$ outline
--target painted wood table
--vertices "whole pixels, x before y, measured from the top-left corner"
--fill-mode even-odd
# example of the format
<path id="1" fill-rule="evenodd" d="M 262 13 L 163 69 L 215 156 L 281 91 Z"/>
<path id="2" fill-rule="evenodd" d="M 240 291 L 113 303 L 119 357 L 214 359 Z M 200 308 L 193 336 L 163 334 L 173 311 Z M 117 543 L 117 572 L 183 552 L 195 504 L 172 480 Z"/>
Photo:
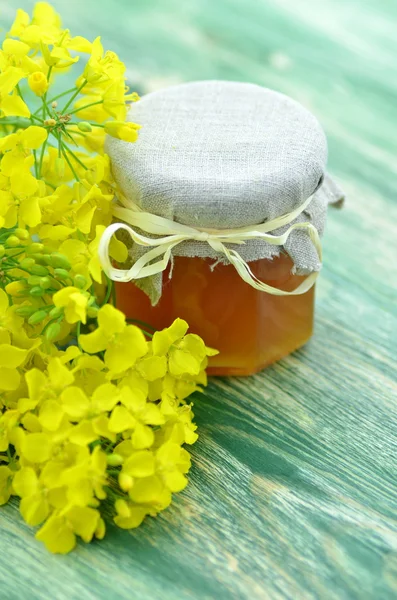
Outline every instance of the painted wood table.
<path id="1" fill-rule="evenodd" d="M 389 599 L 397 597 L 396 359 L 397 355 L 397 133 L 397 8 L 394 0 L 344 0 L 317 0 L 177 0 L 53 0 L 73 33 L 94 37 L 100 32 L 105 46 L 116 50 L 127 64 L 130 85 L 142 92 L 186 80 L 219 78 L 255 82 L 288 93 L 312 110 L 324 125 L 330 141 L 330 168 L 350 197 L 344 212 L 331 211 L 325 241 L 325 266 L 318 285 L 316 335 L 305 348 L 258 375 L 247 379 L 218 379 L 211 381 L 206 395 L 195 398 L 195 412 L 201 435 L 193 450 L 194 463 L 188 487 L 164 514 L 130 533 L 112 528 L 104 542 L 81 546 L 68 557 L 52 556 L 37 542 L 12 503 L 0 511 L 0 600 L 39 599 L 230 599 Z M 0 0 L 2 26 L 8 25 L 17 6 L 31 8 L 29 0 Z"/>

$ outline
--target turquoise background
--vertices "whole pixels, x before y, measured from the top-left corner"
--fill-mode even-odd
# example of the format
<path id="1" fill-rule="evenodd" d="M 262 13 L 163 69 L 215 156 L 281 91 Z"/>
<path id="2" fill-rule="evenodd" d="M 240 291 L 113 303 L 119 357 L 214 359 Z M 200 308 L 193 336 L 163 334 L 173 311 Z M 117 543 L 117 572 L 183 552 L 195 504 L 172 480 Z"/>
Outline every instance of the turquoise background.
<path id="1" fill-rule="evenodd" d="M 188 487 L 159 519 L 148 519 L 140 529 L 127 533 L 112 527 L 104 542 L 81 546 L 69 557 L 50 556 L 35 539 L 12 503 L 0 511 L 0 597 L 5 600 L 34 599 L 241 599 L 391 599 L 397 596 L 396 458 L 397 256 L 396 226 L 397 168 L 397 6 L 394 0 L 184 0 L 55 0 L 67 27 L 92 39 L 100 33 L 105 47 L 115 50 L 127 64 L 129 83 L 141 93 L 182 81 L 217 78 L 255 82 L 287 93 L 315 112 L 328 134 L 330 152 L 329 167 L 349 195 L 344 212 L 331 211 L 324 243 L 325 265 L 318 285 L 316 335 L 304 349 L 250 379 L 218 379 L 211 381 L 206 395 L 195 397 L 195 410 L 201 436 L 193 451 L 194 464 Z M 33 2 L 0 0 L 1 24 L 7 27 L 17 6 L 29 9 Z"/>

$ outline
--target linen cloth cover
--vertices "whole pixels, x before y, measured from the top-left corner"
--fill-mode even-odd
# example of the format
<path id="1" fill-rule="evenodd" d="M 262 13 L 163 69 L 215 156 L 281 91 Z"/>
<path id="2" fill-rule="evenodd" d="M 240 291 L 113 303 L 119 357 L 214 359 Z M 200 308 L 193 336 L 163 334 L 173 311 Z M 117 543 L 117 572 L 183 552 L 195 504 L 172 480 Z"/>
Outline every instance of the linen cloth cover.
<path id="1" fill-rule="evenodd" d="M 108 136 L 105 148 L 111 159 L 113 174 L 127 201 L 140 206 L 143 210 L 186 225 L 222 229 L 253 226 L 290 212 L 313 195 L 310 204 L 293 223 L 310 221 L 322 236 L 324 229 L 328 204 L 340 205 L 344 198 L 342 191 L 326 172 L 327 141 L 319 122 L 309 111 L 288 96 L 254 84 L 223 81 L 205 81 L 182 84 L 148 94 L 131 106 L 127 119 L 141 125 L 138 142 L 132 144 Z M 308 234 L 303 230 L 293 230 L 283 249 L 261 240 L 252 240 L 243 245 L 229 244 L 247 262 L 277 256 L 284 250 L 291 256 L 296 274 L 305 275 L 321 269 L 319 257 Z M 225 255 L 218 255 L 205 241 L 187 241 L 173 248 L 173 256 L 207 257 L 227 263 Z M 148 293 L 155 305 L 161 294 L 162 274 L 153 277 L 151 281 L 142 280 L 135 282 Z M 130 251 L 131 259 L 135 260 L 147 250 L 134 244 Z M 286 226 L 273 232 L 278 235 L 286 230 Z"/>

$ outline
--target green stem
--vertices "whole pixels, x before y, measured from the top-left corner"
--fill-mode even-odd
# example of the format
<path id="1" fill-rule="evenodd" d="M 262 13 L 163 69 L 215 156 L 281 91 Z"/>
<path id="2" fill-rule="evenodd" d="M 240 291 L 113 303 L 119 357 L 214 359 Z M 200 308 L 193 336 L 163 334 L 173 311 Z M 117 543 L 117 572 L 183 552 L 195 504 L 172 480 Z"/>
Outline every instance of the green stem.
<path id="1" fill-rule="evenodd" d="M 81 334 L 81 324 L 80 320 L 77 324 L 76 331 L 76 337 L 78 346 L 81 351 L 82 351 L 82 347 L 81 347 L 79 339 Z"/>
<path id="2" fill-rule="evenodd" d="M 137 324 L 148 329 L 154 330 L 152 331 L 155 332 L 158 330 L 156 328 L 147 323 L 137 319 L 133 319 L 127 318 L 126 321 L 130 323 Z"/>
<path id="3" fill-rule="evenodd" d="M 38 168 L 37 157 L 37 153 L 35 149 L 33 151 L 34 160 L 34 164 L 35 176 L 37 180 L 38 178 Z"/>
<path id="4" fill-rule="evenodd" d="M 117 296 L 116 287 L 114 283 L 113 282 L 112 291 L 112 300 L 113 306 L 117 307 Z"/>
<path id="5" fill-rule="evenodd" d="M 42 173 L 42 169 L 45 152 L 46 147 L 48 138 L 47 140 L 44 141 L 41 152 L 39 165 L 38 172 L 38 178 L 41 178 Z"/>
<path id="6" fill-rule="evenodd" d="M 72 115 L 83 110 L 92 106 L 93 106 L 104 103 L 103 102 L 103 100 L 101 100 L 83 106 L 73 110 L 74 111 L 69 112 L 70 115 Z"/>
<path id="7" fill-rule="evenodd" d="M 44 123 L 43 119 L 38 117 L 33 114 L 31 114 L 31 119 L 35 120 L 41 123 L 41 124 Z"/>
<path id="8" fill-rule="evenodd" d="M 69 106 L 71 105 L 73 101 L 76 97 L 78 95 L 88 82 L 87 80 L 84 80 L 80 87 L 76 89 L 75 93 L 73 94 L 67 103 L 62 110 L 62 114 L 64 114 Z"/>
<path id="9" fill-rule="evenodd" d="M 80 180 L 74 169 L 72 164 L 67 155 L 67 153 L 62 146 L 62 153 L 68 165 L 72 172 L 74 177 L 77 182 L 80 182 Z"/>
<path id="10" fill-rule="evenodd" d="M 59 98 L 71 93 L 72 92 L 77 88 L 74 87 L 70 89 L 55 96 L 47 101 L 47 104 L 51 104 L 50 105 Z M 35 111 L 34 115 L 37 115 L 42 109 L 41 107 Z"/>
<path id="11" fill-rule="evenodd" d="M 114 286 L 113 282 L 106 274 L 105 276 L 107 283 L 107 290 L 105 296 L 105 297 L 101 306 L 103 306 L 107 304 L 110 298 L 112 293 L 112 289 Z"/>
<path id="12" fill-rule="evenodd" d="M 87 137 L 87 134 L 79 131 L 75 131 L 74 129 L 73 134 L 74 135 L 81 135 L 79 136 Z M 66 125 L 71 125 L 75 126 L 77 124 L 75 123 L 70 123 Z"/>
<path id="13" fill-rule="evenodd" d="M 88 168 L 74 153 L 65 143 L 60 140 L 60 144 L 61 144 L 63 150 L 69 153 L 75 160 L 77 162 L 86 170 L 88 170 Z"/>

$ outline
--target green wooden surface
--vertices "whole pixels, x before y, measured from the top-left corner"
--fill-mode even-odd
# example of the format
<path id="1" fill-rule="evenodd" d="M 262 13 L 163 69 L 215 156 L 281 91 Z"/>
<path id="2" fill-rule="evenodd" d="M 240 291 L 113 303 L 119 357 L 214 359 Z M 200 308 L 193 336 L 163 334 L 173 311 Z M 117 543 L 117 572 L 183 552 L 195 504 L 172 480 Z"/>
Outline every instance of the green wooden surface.
<path id="1" fill-rule="evenodd" d="M 53 0 L 68 26 L 76 33 L 94 37 L 100 32 L 105 45 L 117 51 L 128 65 L 130 83 L 141 92 L 184 80 L 221 78 L 256 82 L 286 92 L 314 111 L 328 132 L 330 149 L 330 167 L 348 192 L 349 201 L 344 212 L 331 212 L 325 241 L 325 266 L 318 286 L 316 333 L 308 346 L 261 374 L 248 379 L 218 379 L 211 382 L 206 396 L 196 398 L 196 414 L 201 436 L 193 451 L 194 464 L 188 488 L 160 518 L 150 519 L 137 531 L 125 532 L 111 528 L 105 541 L 85 546 L 66 557 L 50 556 L 35 540 L 13 504 L 0 511 L 0 600 L 39 599 L 194 599 L 389 599 L 397 597 L 396 359 L 397 355 L 397 134 L 397 6 L 394 0 L 317 0 L 83 0 Z M 16 7 L 31 7 L 28 0 L 0 0 L 1 21 L 7 26 Z"/>

